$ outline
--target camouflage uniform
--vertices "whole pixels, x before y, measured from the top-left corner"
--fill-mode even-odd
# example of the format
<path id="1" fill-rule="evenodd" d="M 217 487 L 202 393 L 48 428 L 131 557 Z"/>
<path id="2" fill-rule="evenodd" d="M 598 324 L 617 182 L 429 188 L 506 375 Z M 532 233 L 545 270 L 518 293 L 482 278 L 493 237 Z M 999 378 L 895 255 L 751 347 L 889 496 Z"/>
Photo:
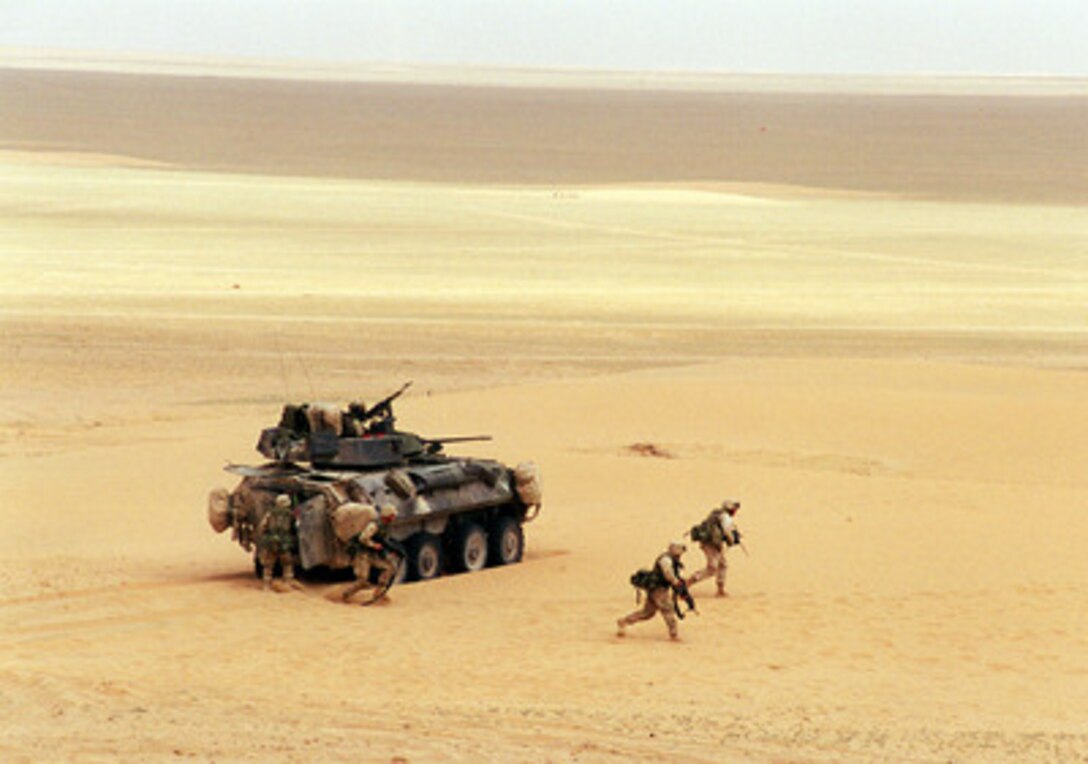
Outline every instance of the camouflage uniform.
<path id="1" fill-rule="evenodd" d="M 256 529 L 257 545 L 257 558 L 263 569 L 262 574 L 263 589 L 272 589 L 273 569 L 278 562 L 281 566 L 284 583 L 293 588 L 302 588 L 294 576 L 294 554 L 296 546 L 295 536 L 293 532 L 294 518 L 291 509 L 291 498 L 285 494 L 280 494 L 276 498 L 273 506 L 263 515 Z"/>
<path id="2" fill-rule="evenodd" d="M 739 533 L 733 518 L 740 505 L 738 501 L 726 500 L 721 506 L 712 510 L 702 525 L 709 529 L 709 537 L 699 541 L 700 547 L 706 557 L 707 565 L 693 574 L 688 581 L 689 586 L 712 576 L 716 578 L 717 589 L 716 597 L 726 597 L 725 584 L 728 565 L 724 550 L 724 545 L 731 545 L 739 541 Z"/>
<path id="3" fill-rule="evenodd" d="M 655 614 L 660 613 L 666 622 L 670 638 L 674 640 L 678 639 L 678 623 L 673 601 L 670 595 L 671 590 L 682 587 L 684 583 L 680 573 L 683 566 L 680 559 L 686 548 L 682 543 L 674 542 L 669 545 L 668 551 L 660 555 L 655 561 L 653 570 L 661 576 L 665 584 L 647 590 L 646 599 L 642 607 L 617 621 L 617 636 L 625 636 L 626 626 L 642 621 L 651 619 Z"/>
<path id="4" fill-rule="evenodd" d="M 370 521 L 349 543 L 348 549 L 351 556 L 355 580 L 342 591 L 342 599 L 346 601 L 357 592 L 370 586 L 369 579 L 372 567 L 379 571 L 378 590 L 384 589 L 396 574 L 399 566 L 399 559 L 388 557 L 385 533 L 385 528 L 396 516 L 396 510 L 390 505 L 381 508 L 379 521 Z"/>

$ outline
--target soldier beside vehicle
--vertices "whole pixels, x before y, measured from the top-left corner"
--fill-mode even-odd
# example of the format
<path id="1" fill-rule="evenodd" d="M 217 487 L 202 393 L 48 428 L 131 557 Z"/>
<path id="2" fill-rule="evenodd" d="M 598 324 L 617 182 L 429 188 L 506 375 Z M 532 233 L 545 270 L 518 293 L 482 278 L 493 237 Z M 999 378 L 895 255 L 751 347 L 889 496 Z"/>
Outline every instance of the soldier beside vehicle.
<path id="1" fill-rule="evenodd" d="M 352 537 L 348 545 L 348 552 L 351 557 L 355 581 L 348 585 L 341 593 L 341 599 L 346 602 L 360 590 L 375 585 L 375 590 L 371 600 L 363 604 L 369 604 L 383 597 L 394 581 L 400 564 L 404 561 L 406 554 L 402 546 L 387 533 L 387 529 L 397 516 L 397 510 L 391 505 L 383 505 L 379 511 L 378 517 L 367 522 L 361 531 Z M 374 585 L 370 579 L 372 569 L 378 570 L 378 578 Z"/>
<path id="2" fill-rule="evenodd" d="M 267 591 L 274 588 L 278 591 L 286 591 L 283 587 L 275 588 L 273 580 L 275 565 L 279 565 L 282 572 L 282 585 L 296 590 L 303 588 L 294 575 L 294 557 L 297 550 L 297 546 L 291 498 L 286 494 L 278 494 L 275 499 L 271 508 L 263 515 L 256 528 L 257 559 L 262 572 L 262 588 Z"/>

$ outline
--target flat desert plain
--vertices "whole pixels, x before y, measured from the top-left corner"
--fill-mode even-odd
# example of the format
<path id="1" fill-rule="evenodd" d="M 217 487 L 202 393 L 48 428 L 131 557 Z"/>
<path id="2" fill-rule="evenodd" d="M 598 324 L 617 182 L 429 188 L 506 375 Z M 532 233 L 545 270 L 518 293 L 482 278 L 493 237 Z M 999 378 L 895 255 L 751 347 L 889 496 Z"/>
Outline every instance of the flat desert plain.
<path id="1" fill-rule="evenodd" d="M 1080 761 L 1088 757 L 1088 106 L 1085 84 L 947 89 L 921 80 L 910 90 L 753 80 L 742 88 L 569 87 L 496 83 L 480 86 L 71 71 L 0 68 L 0 521 L 0 760 L 9 761 L 995 762 Z M 539 464 L 545 508 L 529 526 L 523 564 L 394 588 L 389 603 L 368 609 L 333 602 L 341 584 L 310 580 L 301 594 L 262 593 L 246 553 L 207 525 L 206 492 L 233 483 L 224 462 L 258 463 L 252 444 L 287 401 L 373 399 L 415 380 L 396 406 L 400 426 L 429 435 L 492 434 L 493 442 L 451 445 L 451 452 Z M 659 618 L 615 637 L 615 620 L 635 607 L 628 577 L 727 496 L 739 498 L 748 557 L 731 549 L 727 599 L 705 582 L 675 644 Z"/>

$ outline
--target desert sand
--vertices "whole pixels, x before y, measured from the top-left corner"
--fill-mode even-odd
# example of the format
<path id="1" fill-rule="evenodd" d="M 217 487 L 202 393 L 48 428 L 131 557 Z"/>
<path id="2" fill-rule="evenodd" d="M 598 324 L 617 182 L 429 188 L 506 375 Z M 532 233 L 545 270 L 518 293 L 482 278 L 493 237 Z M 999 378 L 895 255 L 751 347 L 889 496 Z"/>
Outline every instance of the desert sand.
<path id="1" fill-rule="evenodd" d="M 1088 758 L 1088 213 L 1088 98 L 1020 85 L 1011 93 L 844 92 L 833 80 L 784 89 L 480 86 L 66 71 L 0 68 L 0 488 L 0 759 L 7 761 L 464 761 L 557 762 L 1074 761 Z M 394 588 L 389 603 L 367 609 L 330 602 L 340 584 L 310 581 L 302 594 L 261 593 L 247 554 L 206 524 L 206 492 L 233 483 L 222 464 L 259 461 L 251 446 L 285 401 L 370 399 L 415 380 L 396 410 L 402 427 L 434 435 L 491 433 L 492 443 L 451 446 L 453 453 L 537 462 L 544 477 L 544 511 L 527 529 L 523 564 Z M 635 607 L 628 577 L 727 496 L 739 498 L 748 556 L 731 550 L 727 599 L 696 587 L 699 608 L 671 644 L 660 618 L 614 636 L 615 619 Z"/>

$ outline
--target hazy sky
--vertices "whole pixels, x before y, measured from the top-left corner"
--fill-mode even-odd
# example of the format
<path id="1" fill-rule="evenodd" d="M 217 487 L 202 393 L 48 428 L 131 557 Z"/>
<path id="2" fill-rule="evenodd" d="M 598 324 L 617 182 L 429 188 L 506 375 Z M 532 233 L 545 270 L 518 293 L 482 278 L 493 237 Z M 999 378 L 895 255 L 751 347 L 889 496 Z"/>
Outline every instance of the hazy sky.
<path id="1" fill-rule="evenodd" d="M 0 0 L 0 47 L 195 54 L 232 57 L 295 58 L 325 61 L 432 63 L 647 70 L 706 70 L 748 72 L 1046 74 L 1088 75 L 1088 0 L 679 0 Z"/>

